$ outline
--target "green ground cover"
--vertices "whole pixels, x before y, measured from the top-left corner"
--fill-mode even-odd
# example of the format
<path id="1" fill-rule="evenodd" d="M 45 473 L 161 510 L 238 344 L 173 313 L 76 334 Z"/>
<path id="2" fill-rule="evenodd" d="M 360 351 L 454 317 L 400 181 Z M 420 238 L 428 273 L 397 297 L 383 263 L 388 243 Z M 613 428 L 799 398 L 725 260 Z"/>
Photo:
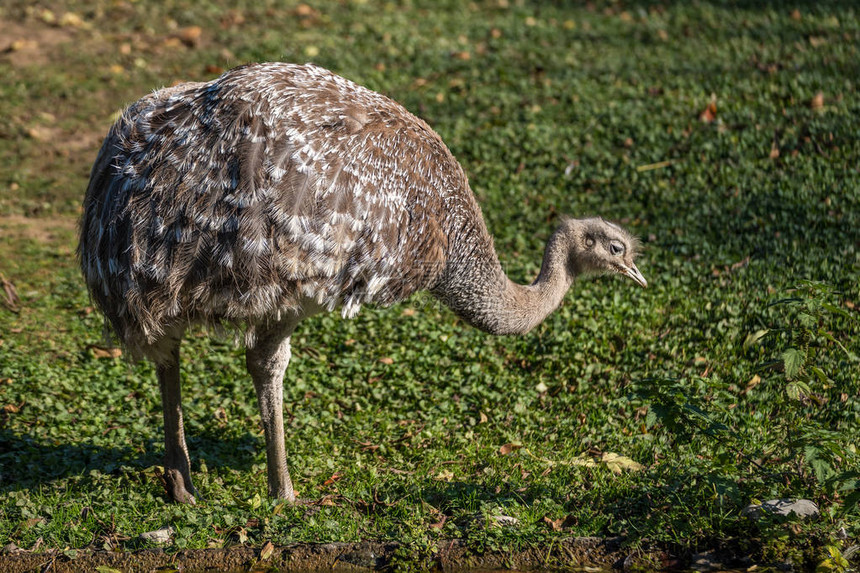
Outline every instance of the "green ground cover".
<path id="1" fill-rule="evenodd" d="M 569 535 L 626 535 L 629 545 L 662 544 L 681 554 L 722 542 L 764 561 L 790 558 L 809 564 L 824 559 L 826 546 L 847 548 L 860 538 L 857 438 L 860 425 L 860 87 L 860 12 L 848 2 L 539 2 L 323 1 L 300 5 L 263 1 L 229 2 L 58 1 L 38 3 L 12 0 L 0 7 L 0 121 L 0 407 L 0 543 L 35 549 L 136 546 L 135 536 L 170 523 L 177 532 L 170 549 L 244 543 L 378 539 L 408 541 L 403 563 L 422 563 L 438 538 L 465 538 L 475 550 L 541 544 Z M 392 97 L 432 124 L 464 165 L 510 277 L 524 283 L 536 275 L 544 244 L 560 214 L 601 215 L 623 222 L 642 237 L 645 249 L 638 265 L 650 283 L 646 291 L 611 276 L 578 283 L 557 312 L 527 337 L 494 338 L 470 328 L 425 296 L 388 309 L 366 309 L 351 322 L 329 314 L 305 321 L 296 333 L 285 392 L 289 461 L 299 495 L 318 504 L 295 508 L 265 498 L 265 454 L 254 394 L 240 346 L 198 330 L 186 339 L 183 377 L 187 430 L 201 502 L 193 508 L 168 504 L 156 474 L 162 447 L 160 402 L 153 367 L 102 356 L 102 319 L 93 311 L 75 262 L 75 224 L 92 160 L 117 109 L 158 86 L 211 78 L 235 64 L 264 60 L 311 61 Z M 740 512 L 748 503 L 777 497 L 804 497 L 819 503 L 822 517 L 804 522 L 748 521 Z M 600 456 L 611 451 L 642 464 L 616 473 Z M 514 516 L 517 526 L 487 528 L 479 517 Z"/>

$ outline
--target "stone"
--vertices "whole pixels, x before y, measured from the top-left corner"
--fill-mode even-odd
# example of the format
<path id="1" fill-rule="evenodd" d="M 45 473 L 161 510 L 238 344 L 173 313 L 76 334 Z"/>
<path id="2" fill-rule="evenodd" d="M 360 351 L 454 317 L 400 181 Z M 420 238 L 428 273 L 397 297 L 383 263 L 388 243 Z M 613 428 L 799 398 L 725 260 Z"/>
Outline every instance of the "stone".
<path id="1" fill-rule="evenodd" d="M 141 539 L 152 542 L 162 544 L 170 542 L 175 532 L 173 528 L 169 525 L 158 529 L 140 534 Z"/>
<path id="2" fill-rule="evenodd" d="M 742 515 L 755 519 L 759 519 L 765 515 L 774 515 L 786 517 L 796 516 L 801 518 L 816 517 L 820 514 L 818 507 L 814 502 L 804 499 L 794 499 L 784 498 L 782 499 L 775 499 L 766 501 L 761 504 L 753 504 L 749 505 L 742 511 Z"/>

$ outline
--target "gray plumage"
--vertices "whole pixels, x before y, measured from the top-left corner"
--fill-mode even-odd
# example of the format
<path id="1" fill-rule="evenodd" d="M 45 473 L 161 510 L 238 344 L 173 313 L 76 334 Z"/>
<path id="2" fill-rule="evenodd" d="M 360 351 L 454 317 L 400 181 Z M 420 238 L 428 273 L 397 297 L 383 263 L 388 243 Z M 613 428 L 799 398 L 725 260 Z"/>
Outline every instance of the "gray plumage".
<path id="1" fill-rule="evenodd" d="M 178 348 L 185 326 L 194 323 L 232 323 L 247 329 L 248 363 L 260 399 L 269 455 L 269 494 L 292 499 L 292 488 L 282 455 L 281 382 L 289 357 L 289 337 L 300 319 L 318 311 L 339 309 L 345 318 L 354 316 L 364 304 L 390 305 L 427 289 L 472 325 L 495 334 L 526 333 L 556 308 L 576 276 L 593 272 L 619 272 L 646 286 L 633 261 L 638 242 L 623 229 L 599 218 L 564 220 L 548 242 L 540 275 L 531 286 L 518 286 L 506 278 L 463 170 L 434 130 L 393 101 L 316 66 L 269 63 L 239 67 L 208 83 L 188 83 L 157 91 L 132 104 L 112 127 L 94 165 L 83 208 L 79 253 L 88 288 L 119 338 L 132 354 L 148 356 L 158 364 L 165 410 L 167 466 L 179 470 L 192 492 L 182 425 L 178 380 Z"/>

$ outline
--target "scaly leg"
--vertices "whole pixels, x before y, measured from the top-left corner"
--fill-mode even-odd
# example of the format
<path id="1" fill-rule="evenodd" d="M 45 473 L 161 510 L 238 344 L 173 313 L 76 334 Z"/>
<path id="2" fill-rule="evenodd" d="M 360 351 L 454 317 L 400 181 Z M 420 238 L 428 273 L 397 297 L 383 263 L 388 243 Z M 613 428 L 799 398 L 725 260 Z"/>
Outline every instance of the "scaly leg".
<path id="1" fill-rule="evenodd" d="M 165 446 L 164 467 L 171 497 L 177 502 L 194 504 L 194 496 L 197 492 L 192 483 L 190 471 L 190 461 L 184 433 L 183 417 L 181 403 L 179 352 L 181 337 L 170 340 L 170 347 L 167 361 L 157 365 L 157 374 L 161 392 L 164 422 Z"/>
<path id="2" fill-rule="evenodd" d="M 290 338 L 299 320 L 295 316 L 273 324 L 261 324 L 256 326 L 256 339 L 254 345 L 246 349 L 246 363 L 253 380 L 259 404 L 266 443 L 268 487 L 268 496 L 294 502 L 295 496 L 286 462 L 285 441 L 283 422 L 283 378 L 291 356 L 290 345 Z"/>

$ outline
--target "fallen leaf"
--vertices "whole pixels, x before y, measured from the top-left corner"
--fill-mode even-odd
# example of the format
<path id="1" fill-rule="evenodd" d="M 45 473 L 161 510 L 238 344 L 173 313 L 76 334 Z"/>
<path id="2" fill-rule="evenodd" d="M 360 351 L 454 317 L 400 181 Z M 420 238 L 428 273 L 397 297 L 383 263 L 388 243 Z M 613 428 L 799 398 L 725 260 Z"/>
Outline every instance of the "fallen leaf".
<path id="1" fill-rule="evenodd" d="M 196 47 L 200 42 L 202 35 L 202 28 L 199 26 L 191 26 L 180 29 L 175 36 L 185 45 L 190 48 Z"/>
<path id="2" fill-rule="evenodd" d="M 56 138 L 56 134 L 55 130 L 47 127 L 41 126 L 32 126 L 28 131 L 28 136 L 33 139 L 39 141 L 51 141 Z"/>
<path id="3" fill-rule="evenodd" d="M 771 159 L 775 159 L 779 158 L 780 154 L 780 151 L 776 141 L 774 140 L 772 143 L 772 147 L 769 154 L 769 158 Z"/>
<path id="4" fill-rule="evenodd" d="M 445 481 L 449 482 L 453 480 L 454 476 L 453 472 L 446 469 L 441 471 L 436 475 L 435 479 L 439 481 Z"/>
<path id="5" fill-rule="evenodd" d="M 798 9 L 794 9 L 790 14 L 791 19 L 792 19 L 796 21 L 800 21 L 802 17 L 801 13 Z"/>
<path id="6" fill-rule="evenodd" d="M 818 92 L 809 102 L 809 107 L 814 110 L 823 108 L 824 104 L 824 97 L 822 92 Z"/>
<path id="7" fill-rule="evenodd" d="M 228 417 L 226 411 L 224 407 L 219 407 L 214 411 L 213 415 L 216 420 L 223 423 L 228 421 Z"/>
<path id="8" fill-rule="evenodd" d="M 699 115 L 699 120 L 704 123 L 711 123 L 716 120 L 717 116 L 717 108 L 716 103 L 712 101 L 708 105 Z"/>
<path id="9" fill-rule="evenodd" d="M 72 27 L 79 28 L 84 26 L 84 22 L 83 18 L 79 15 L 75 13 L 71 12 L 67 12 L 61 17 L 59 21 L 59 25 L 65 27 Z"/>
<path id="10" fill-rule="evenodd" d="M 498 451 L 500 455 L 507 455 L 521 448 L 522 448 L 522 444 L 518 443 L 508 443 L 501 446 Z"/>
<path id="11" fill-rule="evenodd" d="M 444 525 L 447 519 L 446 515 L 442 514 L 441 516 L 441 520 L 435 523 L 430 524 L 429 527 L 439 529 L 441 529 Z"/>
<path id="12" fill-rule="evenodd" d="M 342 475 L 338 472 L 336 472 L 322 484 L 325 486 L 328 486 L 334 483 L 342 478 Z"/>
<path id="13" fill-rule="evenodd" d="M 8 51 L 13 52 L 28 50 L 32 50 L 38 48 L 39 44 L 36 40 L 19 39 L 12 42 L 7 49 Z"/>
<path id="14" fill-rule="evenodd" d="M 484 423 L 488 422 L 488 418 L 486 414 L 484 412 L 480 412 L 480 419 L 479 423 Z"/>
<path id="15" fill-rule="evenodd" d="M 17 291 L 13 283 L 0 274 L 0 284 L 2 284 L 3 290 L 6 298 L 5 303 L 12 311 L 16 311 L 20 302 L 20 299 L 17 293 Z"/>
<path id="16" fill-rule="evenodd" d="M 490 517 L 490 525 L 493 526 L 505 527 L 510 526 L 515 526 L 519 524 L 519 520 L 515 517 L 503 515 L 498 515 Z"/>
<path id="17" fill-rule="evenodd" d="M 44 22 L 48 24 L 55 24 L 57 19 L 55 13 L 48 9 L 43 9 L 39 14 L 39 18 Z"/>
<path id="18" fill-rule="evenodd" d="M 122 356 L 122 351 L 120 348 L 112 347 L 103 347 L 96 345 L 88 345 L 87 347 L 91 352 L 95 358 L 99 359 L 108 358 L 117 358 Z"/>
<path id="19" fill-rule="evenodd" d="M 553 520 L 546 516 L 543 519 L 544 522 L 548 524 L 553 531 L 561 531 L 563 522 L 564 522 L 564 518 Z"/>
<path id="20" fill-rule="evenodd" d="M 642 465 L 628 457 L 609 452 L 603 454 L 601 461 L 603 463 L 614 473 L 621 474 L 622 470 L 639 471 L 645 468 Z"/>
<path id="21" fill-rule="evenodd" d="M 744 393 L 748 392 L 754 388 L 761 382 L 761 378 L 759 375 L 755 374 L 750 380 L 747 384 Z"/>
<path id="22" fill-rule="evenodd" d="M 316 11 L 313 8 L 306 4 L 298 4 L 295 9 L 295 14 L 299 16 L 304 17 L 312 16 L 316 15 Z"/>
<path id="23" fill-rule="evenodd" d="M 394 362 L 393 358 L 389 357 L 384 357 L 379 359 L 379 362 L 384 363 L 382 364 L 390 365 L 394 363 Z"/>
<path id="24" fill-rule="evenodd" d="M 226 29 L 241 25 L 245 22 L 245 18 L 243 14 L 238 10 L 230 10 L 225 13 L 220 20 L 220 24 L 223 29 Z"/>
<path id="25" fill-rule="evenodd" d="M 30 518 L 32 519 L 28 519 L 23 522 L 24 527 L 28 529 L 33 527 L 45 521 L 44 520 L 43 518 Z"/>
<path id="26" fill-rule="evenodd" d="M 270 558 L 274 550 L 274 545 L 269 541 L 267 541 L 261 550 L 260 555 L 260 560 L 264 561 Z"/>

